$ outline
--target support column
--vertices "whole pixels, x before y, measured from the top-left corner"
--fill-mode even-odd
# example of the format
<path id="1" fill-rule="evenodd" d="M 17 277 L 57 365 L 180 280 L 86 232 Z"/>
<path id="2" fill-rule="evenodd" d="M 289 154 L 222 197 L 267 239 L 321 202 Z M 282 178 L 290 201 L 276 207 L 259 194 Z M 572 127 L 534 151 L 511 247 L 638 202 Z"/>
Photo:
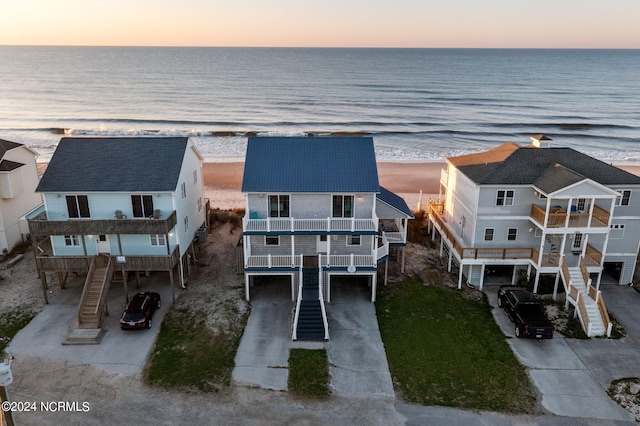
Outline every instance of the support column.
<path id="1" fill-rule="evenodd" d="M 372 280 L 372 287 L 371 285 L 372 292 L 372 296 L 371 301 L 372 303 L 376 301 L 376 293 L 377 277 L 377 273 L 374 273 L 371 278 Z"/>
<path id="2" fill-rule="evenodd" d="M 175 302 L 174 289 L 174 278 L 173 269 L 172 269 L 167 272 L 169 272 L 170 284 L 170 289 L 172 294 L 172 298 L 173 302 Z M 125 277 L 125 281 L 126 283 L 126 279 Z M 138 275 L 137 275 L 138 277 L 140 276 Z"/>
<path id="3" fill-rule="evenodd" d="M 46 272 L 44 271 L 40 271 L 40 277 L 42 285 L 43 294 L 45 302 L 45 304 L 49 304 L 47 292 L 47 285 Z"/>
<path id="4" fill-rule="evenodd" d="M 449 250 L 448 263 L 448 269 L 447 267 L 448 272 L 451 272 L 452 268 L 452 249 Z M 462 266 L 461 264 L 461 268 L 462 270 Z"/>
<path id="5" fill-rule="evenodd" d="M 482 264 L 481 267 L 479 290 L 482 291 L 483 289 L 484 282 L 485 268 L 485 264 Z"/>
<path id="6" fill-rule="evenodd" d="M 385 258 L 385 268 L 384 281 L 384 285 L 387 286 L 388 282 L 388 261 L 389 263 L 388 256 L 386 260 Z"/>
<path id="7" fill-rule="evenodd" d="M 125 294 L 125 299 L 128 304 L 129 301 L 128 292 L 127 279 L 127 275 L 125 272 L 124 265 L 122 265 L 122 270 L 123 282 Z M 171 283 L 173 283 L 173 279 L 171 279 Z"/>
<path id="8" fill-rule="evenodd" d="M 556 272 L 553 295 L 553 300 L 556 300 L 557 296 L 558 284 L 559 284 L 560 274 L 559 272 Z"/>
<path id="9" fill-rule="evenodd" d="M 461 263 L 459 270 L 458 285 L 458 289 L 461 289 L 462 284 L 463 270 L 462 264 Z"/>
<path id="10" fill-rule="evenodd" d="M 539 271 L 537 270 L 536 269 L 536 274 L 534 284 L 533 293 L 536 294 L 537 294 L 539 281 L 540 275 Z"/>
<path id="11" fill-rule="evenodd" d="M 512 279 L 511 284 L 514 285 L 516 284 L 517 278 L 517 265 L 514 265 L 513 270 Z"/>
<path id="12" fill-rule="evenodd" d="M 295 273 L 291 274 L 291 298 L 292 302 L 295 302 L 296 298 L 295 297 Z M 247 292 L 247 302 L 248 300 L 248 286 L 246 290 Z"/>
<path id="13" fill-rule="evenodd" d="M 245 273 L 245 299 L 248 303 L 250 300 L 250 295 L 249 291 L 250 277 L 249 275 Z M 292 279 L 293 281 L 293 278 Z"/>
<path id="14" fill-rule="evenodd" d="M 405 260 L 406 254 L 405 252 L 406 248 L 404 245 L 402 248 L 402 253 L 401 268 L 401 272 L 403 275 L 405 268 Z"/>

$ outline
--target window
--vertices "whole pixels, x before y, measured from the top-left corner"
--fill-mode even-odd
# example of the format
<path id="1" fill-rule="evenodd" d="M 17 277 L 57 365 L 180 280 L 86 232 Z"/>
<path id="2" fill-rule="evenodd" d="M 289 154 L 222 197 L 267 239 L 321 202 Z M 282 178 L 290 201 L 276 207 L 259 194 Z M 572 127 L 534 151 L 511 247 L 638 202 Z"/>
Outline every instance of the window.
<path id="1" fill-rule="evenodd" d="M 579 198 L 577 202 L 577 207 L 576 207 L 578 211 L 583 212 L 585 211 L 587 204 L 587 200 L 584 198 Z"/>
<path id="2" fill-rule="evenodd" d="M 76 235 L 65 235 L 64 237 L 66 246 L 79 246 L 79 237 Z"/>
<path id="3" fill-rule="evenodd" d="M 360 246 L 361 244 L 361 236 L 359 235 L 351 235 L 347 236 L 347 245 L 350 246 Z"/>
<path id="4" fill-rule="evenodd" d="M 509 228 L 508 231 L 507 236 L 507 240 L 510 241 L 514 241 L 518 238 L 517 237 L 518 228 Z"/>
<path id="5" fill-rule="evenodd" d="M 499 206 L 509 206 L 513 205 L 514 195 L 514 191 L 512 190 L 498 190 L 497 193 L 496 205 Z"/>
<path id="6" fill-rule="evenodd" d="M 353 217 L 354 195 L 333 195 L 333 217 L 341 217 L 348 218 Z"/>
<path id="7" fill-rule="evenodd" d="M 610 227 L 609 239 L 619 239 L 623 238 L 625 225 L 623 224 L 612 224 Z"/>
<path id="8" fill-rule="evenodd" d="M 89 218 L 90 214 L 88 201 L 88 197 L 85 195 L 66 195 L 66 200 L 68 211 L 69 218 Z"/>
<path id="9" fill-rule="evenodd" d="M 576 232 L 573 236 L 573 241 L 572 250 L 580 250 L 582 246 L 583 238 L 583 234 L 578 232 Z"/>
<path id="10" fill-rule="evenodd" d="M 627 206 L 629 205 L 631 192 L 630 190 L 622 190 L 618 191 L 620 195 L 616 199 L 616 205 L 619 206 Z"/>
<path id="11" fill-rule="evenodd" d="M 269 217 L 289 217 L 289 195 L 269 195 Z"/>
<path id="12" fill-rule="evenodd" d="M 196 170 L 194 170 L 193 175 L 194 184 L 197 184 L 198 180 L 198 171 Z"/>
<path id="13" fill-rule="evenodd" d="M 198 212 L 201 212 L 202 210 L 203 205 L 202 202 L 202 198 L 200 198 L 202 197 L 198 198 L 198 203 L 197 201 L 198 208 Z"/>
<path id="14" fill-rule="evenodd" d="M 189 226 L 189 219 L 187 215 L 184 219 L 184 231 L 185 233 L 188 232 Z"/>
<path id="15" fill-rule="evenodd" d="M 268 246 L 279 246 L 279 236 L 265 236 L 265 245 Z"/>
<path id="16" fill-rule="evenodd" d="M 186 199 L 187 194 L 186 196 L 186 183 L 183 182 L 181 185 L 181 190 L 183 200 L 185 197 Z"/>
<path id="17" fill-rule="evenodd" d="M 166 239 L 164 234 L 151 234 L 150 236 L 150 240 L 151 246 L 166 246 Z"/>
<path id="18" fill-rule="evenodd" d="M 144 218 L 152 217 L 154 209 L 153 203 L 153 199 L 152 195 L 131 195 L 132 206 L 133 210 L 133 217 Z"/>
<path id="19" fill-rule="evenodd" d="M 485 228 L 484 240 L 487 241 L 493 241 L 494 237 L 494 228 Z"/>

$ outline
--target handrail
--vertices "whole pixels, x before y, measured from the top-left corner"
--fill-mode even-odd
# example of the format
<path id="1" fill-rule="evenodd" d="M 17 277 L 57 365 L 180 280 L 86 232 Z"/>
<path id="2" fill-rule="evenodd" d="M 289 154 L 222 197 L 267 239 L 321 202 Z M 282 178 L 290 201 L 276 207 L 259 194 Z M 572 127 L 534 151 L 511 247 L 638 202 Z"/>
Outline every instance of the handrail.
<path id="1" fill-rule="evenodd" d="M 77 316 L 78 324 L 81 324 L 81 316 L 82 310 L 88 296 L 88 288 L 95 272 L 96 266 L 96 258 L 94 257 L 91 262 L 85 281 L 78 309 Z"/>
<path id="2" fill-rule="evenodd" d="M 298 290 L 298 294 L 295 311 L 294 317 L 293 328 L 292 336 L 293 340 L 297 340 L 297 329 L 298 321 L 303 292 L 303 256 L 304 255 L 300 254 L 299 280 Z"/>
<path id="3" fill-rule="evenodd" d="M 601 291 L 598 291 L 598 296 L 597 305 L 601 315 L 606 332 L 607 337 L 611 337 L 612 324 L 602 296 Z"/>
<path id="4" fill-rule="evenodd" d="M 325 305 L 324 304 L 323 288 L 320 284 L 324 281 L 319 278 L 319 299 L 323 321 L 324 331 L 325 331 L 324 335 L 324 339 L 327 340 L 329 339 L 328 323 Z M 318 260 L 318 264 L 321 265 L 321 258 L 322 254 L 318 254 L 319 258 Z M 323 273 L 321 268 L 319 268 L 319 276 Z"/>
<path id="5" fill-rule="evenodd" d="M 109 283 L 110 284 L 113 272 L 112 260 L 110 256 L 106 268 L 106 272 L 104 277 L 102 283 L 100 291 L 100 297 L 98 303 L 94 312 L 95 315 L 99 315 L 103 306 L 106 301 L 106 294 L 108 291 L 109 286 L 106 284 Z"/>
<path id="6" fill-rule="evenodd" d="M 376 232 L 378 217 L 374 214 L 371 218 L 355 218 L 357 217 L 345 218 L 330 217 L 322 218 L 297 218 L 293 217 L 279 218 L 268 217 L 266 218 L 257 218 L 243 217 L 243 230 L 246 232 L 319 232 L 349 231 L 348 232 Z"/>

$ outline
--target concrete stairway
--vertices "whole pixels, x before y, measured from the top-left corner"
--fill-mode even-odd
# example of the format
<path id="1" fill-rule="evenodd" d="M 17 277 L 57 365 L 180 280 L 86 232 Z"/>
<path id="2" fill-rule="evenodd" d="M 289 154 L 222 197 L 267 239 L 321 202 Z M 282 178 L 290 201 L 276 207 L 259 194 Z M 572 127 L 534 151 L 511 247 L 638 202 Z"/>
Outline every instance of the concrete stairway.
<path id="1" fill-rule="evenodd" d="M 587 285 L 584 281 L 580 268 L 576 266 L 568 268 L 571 284 L 579 291 L 581 300 L 583 300 L 588 317 L 589 322 L 591 325 L 591 331 L 588 333 L 589 337 L 602 335 L 606 334 L 606 329 L 600 312 L 595 300 L 590 297 L 587 289 Z M 575 305 L 575 300 L 571 302 Z"/>
<path id="2" fill-rule="evenodd" d="M 313 341 L 321 341 L 325 340 L 325 330 L 323 314 L 319 294 L 319 281 L 318 276 L 319 272 L 319 268 L 303 268 L 303 283 L 300 306 L 298 316 L 296 340 Z"/>

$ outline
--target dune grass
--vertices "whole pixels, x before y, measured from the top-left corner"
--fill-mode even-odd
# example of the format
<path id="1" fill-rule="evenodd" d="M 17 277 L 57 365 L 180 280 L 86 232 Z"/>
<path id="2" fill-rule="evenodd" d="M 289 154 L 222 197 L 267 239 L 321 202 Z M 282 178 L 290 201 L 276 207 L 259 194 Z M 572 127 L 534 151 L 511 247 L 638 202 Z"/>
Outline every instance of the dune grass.
<path id="1" fill-rule="evenodd" d="M 168 311 L 165 317 L 145 371 L 145 377 L 148 383 L 168 388 L 196 388 L 205 392 L 218 391 L 230 385 L 233 371 L 235 354 L 247 320 L 247 315 L 237 321 L 231 329 L 212 332 L 203 321 L 204 314 L 185 308 L 175 308 Z"/>
<path id="2" fill-rule="evenodd" d="M 518 362 L 493 318 L 486 297 L 475 300 L 463 296 L 459 290 L 439 285 L 425 286 L 419 279 L 406 279 L 401 282 L 380 289 L 378 301 L 376 305 L 380 328 L 396 390 L 406 401 L 426 405 L 434 405 L 515 413 L 531 413 L 537 405 L 536 394 L 522 365 Z"/>
<path id="3" fill-rule="evenodd" d="M 0 337 L 3 338 L 7 337 L 11 339 L 35 317 L 36 314 L 29 306 L 23 305 L 5 311 L 0 314 Z M 0 353 L 1 355 L 7 345 L 7 344 L 4 340 L 0 342 Z"/>
<path id="4" fill-rule="evenodd" d="M 325 349 L 314 350 L 291 348 L 289 356 L 289 365 L 288 388 L 291 394 L 298 397 L 314 399 L 324 399 L 328 398 L 330 394 L 329 383 L 329 374 L 327 358 L 327 354 Z"/>

